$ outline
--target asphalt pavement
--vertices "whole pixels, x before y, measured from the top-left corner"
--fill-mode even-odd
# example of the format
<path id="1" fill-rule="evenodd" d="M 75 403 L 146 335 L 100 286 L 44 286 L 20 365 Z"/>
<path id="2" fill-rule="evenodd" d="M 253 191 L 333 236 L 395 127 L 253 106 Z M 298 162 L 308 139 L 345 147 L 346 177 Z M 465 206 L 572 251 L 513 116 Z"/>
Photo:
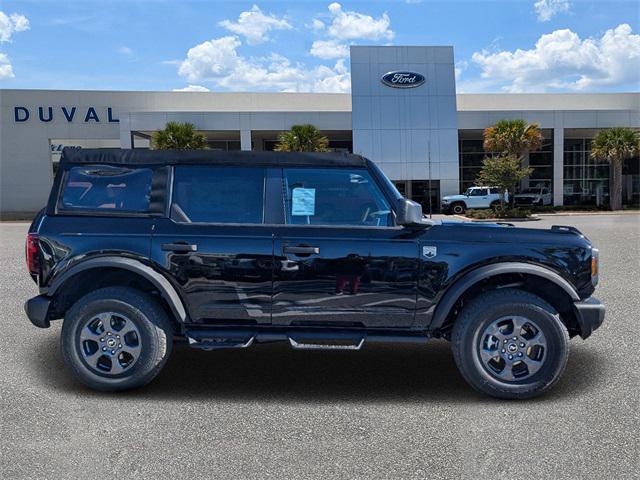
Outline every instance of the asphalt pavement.
<path id="1" fill-rule="evenodd" d="M 178 347 L 157 379 L 144 389 L 118 394 L 96 393 L 78 384 L 64 368 L 59 348 L 60 321 L 43 331 L 32 326 L 22 311 L 24 301 L 38 292 L 24 266 L 24 240 L 27 224 L 0 223 L 0 409 L 0 478 L 95 478 L 432 478 L 581 478 L 639 478 L 640 449 L 640 216 L 636 215 L 551 216 L 523 226 L 542 229 L 557 223 L 577 226 L 601 249 L 601 278 L 596 294 L 608 306 L 606 322 L 589 340 L 572 339 L 568 368 L 558 385 L 544 397 L 524 402 L 496 400 L 480 395 L 467 386 L 458 373 L 446 341 L 434 341 L 425 345 L 368 345 L 360 352 L 292 351 L 286 344 L 258 345 L 247 350 L 203 352 Z"/>

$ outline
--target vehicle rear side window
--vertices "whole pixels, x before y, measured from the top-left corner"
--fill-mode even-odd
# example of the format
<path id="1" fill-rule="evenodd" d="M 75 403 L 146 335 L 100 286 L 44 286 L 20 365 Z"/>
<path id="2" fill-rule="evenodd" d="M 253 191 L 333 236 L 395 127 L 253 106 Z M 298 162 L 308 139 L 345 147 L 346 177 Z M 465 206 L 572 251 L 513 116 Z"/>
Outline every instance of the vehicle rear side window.
<path id="1" fill-rule="evenodd" d="M 393 224 L 390 206 L 378 186 L 365 169 L 340 169 L 296 168 L 284 170 L 286 201 L 286 220 L 288 224 L 370 226 L 388 226 Z"/>
<path id="2" fill-rule="evenodd" d="M 490 194 L 499 194 L 500 192 L 498 188 L 491 188 L 490 190 Z"/>
<path id="3" fill-rule="evenodd" d="M 82 210 L 112 212 L 128 212 L 143 213 L 149 211 L 153 174 L 153 170 L 149 168 L 128 168 L 104 165 L 96 166 L 82 166 L 72 167 L 66 175 L 59 204 L 61 209 L 66 210 L 78 211 Z"/>
<path id="4" fill-rule="evenodd" d="M 257 224 L 263 223 L 265 168 L 191 166 L 180 166 L 175 168 L 171 216 L 175 221 L 190 222 Z"/>

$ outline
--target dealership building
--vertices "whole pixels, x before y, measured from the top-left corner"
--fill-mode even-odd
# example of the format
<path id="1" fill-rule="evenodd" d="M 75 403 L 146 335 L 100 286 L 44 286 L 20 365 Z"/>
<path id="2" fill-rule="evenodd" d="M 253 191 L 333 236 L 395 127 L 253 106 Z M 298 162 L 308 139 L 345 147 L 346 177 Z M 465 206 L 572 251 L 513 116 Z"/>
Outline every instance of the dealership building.
<path id="1" fill-rule="evenodd" d="M 523 186 L 547 186 L 553 193 L 554 205 L 608 204 L 609 166 L 589 159 L 590 141 L 599 130 L 619 126 L 640 129 L 640 93 L 556 94 L 456 94 L 453 46 L 352 46 L 351 51 L 351 94 L 305 93 L 128 92 L 115 91 L 0 90 L 0 215 L 5 219 L 38 211 L 46 202 L 57 161 L 63 146 L 148 148 L 151 135 L 170 121 L 190 122 L 206 136 L 211 150 L 273 150 L 279 133 L 296 124 L 309 123 L 318 127 L 329 139 L 330 149 L 361 154 L 375 161 L 406 196 L 427 205 L 430 197 L 436 209 L 442 196 L 459 193 L 473 184 L 485 154 L 482 148 L 482 130 L 500 119 L 522 119 L 540 126 L 546 142 L 524 160 L 535 170 Z M 638 206 L 640 199 L 640 159 L 627 160 L 623 169 L 623 204 Z"/>

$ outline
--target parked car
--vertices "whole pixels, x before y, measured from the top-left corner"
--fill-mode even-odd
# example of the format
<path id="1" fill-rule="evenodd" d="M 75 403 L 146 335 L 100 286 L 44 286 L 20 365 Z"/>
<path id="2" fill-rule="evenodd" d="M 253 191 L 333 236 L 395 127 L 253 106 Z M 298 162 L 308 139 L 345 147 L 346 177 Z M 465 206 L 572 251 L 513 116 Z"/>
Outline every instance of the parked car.
<path id="1" fill-rule="evenodd" d="M 471 187 L 466 190 L 464 194 L 456 195 L 444 196 L 441 201 L 441 210 L 445 213 L 462 214 L 468 209 L 486 209 L 496 207 L 500 202 L 500 192 L 498 188 L 494 187 Z M 505 201 L 508 201 L 508 193 L 505 193 Z"/>
<path id="2" fill-rule="evenodd" d="M 545 392 L 559 380 L 567 362 L 570 336 L 589 337 L 603 322 L 605 309 L 592 295 L 598 282 L 598 251 L 576 228 L 526 229 L 506 225 L 427 221 L 419 204 L 403 198 L 375 164 L 358 155 L 305 153 L 64 149 L 47 206 L 34 220 L 26 238 L 27 268 L 41 293 L 25 303 L 26 315 L 36 327 L 47 328 L 53 320 L 62 318 L 61 345 L 63 360 L 78 380 L 94 389 L 108 391 L 131 389 L 149 383 L 163 368 L 177 340 L 205 350 L 249 347 L 252 343 L 282 341 L 299 350 L 358 350 L 370 342 L 424 343 L 431 338 L 449 339 L 456 363 L 465 379 L 477 390 L 500 398 L 527 398 Z"/>
<path id="3" fill-rule="evenodd" d="M 544 186 L 529 187 L 516 194 L 514 194 L 514 201 L 516 205 L 523 206 L 529 205 L 536 206 L 552 205 L 553 202 L 552 195 L 548 187 Z"/>

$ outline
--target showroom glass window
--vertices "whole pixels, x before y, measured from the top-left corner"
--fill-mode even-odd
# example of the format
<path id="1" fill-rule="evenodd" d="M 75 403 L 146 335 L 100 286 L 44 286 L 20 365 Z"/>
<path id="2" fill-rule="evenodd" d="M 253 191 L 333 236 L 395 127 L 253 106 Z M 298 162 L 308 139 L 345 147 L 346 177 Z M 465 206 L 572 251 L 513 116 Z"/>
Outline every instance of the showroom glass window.
<path id="1" fill-rule="evenodd" d="M 246 224 L 259 224 L 263 222 L 265 168 L 260 168 L 201 166 L 180 166 L 175 168 L 174 177 L 172 211 L 172 218 L 178 221 L 189 222 Z"/>
<path id="2" fill-rule="evenodd" d="M 591 138 L 566 138 L 564 142 L 564 181 L 563 188 L 565 205 L 596 205 L 601 206 L 609 203 L 609 165 L 605 162 L 597 161 L 591 158 L 590 154 L 591 148 Z"/>
<path id="3" fill-rule="evenodd" d="M 60 210 L 109 212 L 122 212 L 143 213 L 149 211 L 153 173 L 151 168 L 131 168 L 103 165 L 74 166 L 65 174 L 62 193 L 59 204 Z"/>
<path id="4" fill-rule="evenodd" d="M 338 169 L 292 168 L 284 170 L 286 219 L 287 224 L 302 225 L 386 226 L 392 225 L 393 221 L 390 206 L 379 187 L 365 169 Z"/>

